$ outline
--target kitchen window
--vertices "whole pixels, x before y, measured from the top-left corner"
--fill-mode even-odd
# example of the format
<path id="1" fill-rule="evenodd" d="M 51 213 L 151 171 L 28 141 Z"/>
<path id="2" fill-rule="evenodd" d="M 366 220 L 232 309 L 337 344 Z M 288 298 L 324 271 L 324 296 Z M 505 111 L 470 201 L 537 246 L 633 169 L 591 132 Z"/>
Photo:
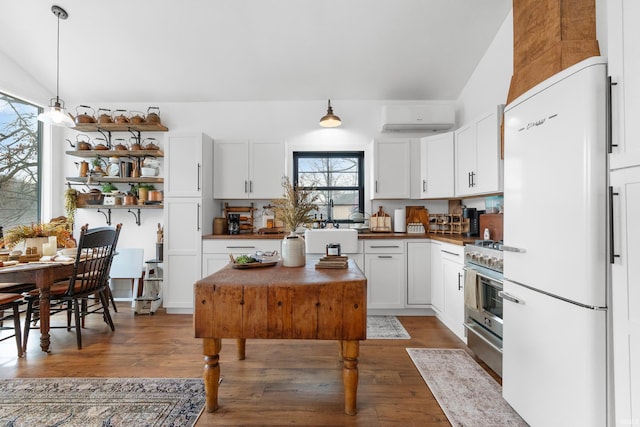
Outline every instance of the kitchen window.
<path id="1" fill-rule="evenodd" d="M 364 212 L 364 152 L 360 151 L 348 152 L 293 152 L 293 171 L 295 187 L 319 193 L 318 204 L 317 218 L 340 223 L 350 223 L 360 213 Z"/>
<path id="2" fill-rule="evenodd" d="M 41 127 L 37 119 L 38 114 L 42 111 L 40 107 L 0 92 L 0 226 L 6 229 L 11 228 L 17 225 L 40 222 L 41 188 L 40 182 L 41 142 Z"/>

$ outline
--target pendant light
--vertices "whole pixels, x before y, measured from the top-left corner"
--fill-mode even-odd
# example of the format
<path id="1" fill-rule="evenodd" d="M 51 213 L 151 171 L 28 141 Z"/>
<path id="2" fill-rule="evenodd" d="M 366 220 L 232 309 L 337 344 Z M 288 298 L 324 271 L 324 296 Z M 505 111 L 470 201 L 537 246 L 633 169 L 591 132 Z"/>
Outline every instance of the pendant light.
<path id="1" fill-rule="evenodd" d="M 341 119 L 337 116 L 333 114 L 333 112 L 329 98 L 328 105 L 327 114 L 321 118 L 319 124 L 323 127 L 337 127 L 341 125 Z"/>
<path id="2" fill-rule="evenodd" d="M 74 121 L 64 108 L 64 101 L 59 98 L 59 54 L 60 50 L 59 31 L 60 19 L 67 19 L 68 15 L 64 9 L 54 4 L 51 9 L 53 13 L 58 19 L 57 44 L 57 58 L 56 81 L 56 97 L 51 99 L 49 107 L 42 113 L 38 115 L 38 120 L 44 123 L 57 126 L 72 127 L 75 125 Z"/>

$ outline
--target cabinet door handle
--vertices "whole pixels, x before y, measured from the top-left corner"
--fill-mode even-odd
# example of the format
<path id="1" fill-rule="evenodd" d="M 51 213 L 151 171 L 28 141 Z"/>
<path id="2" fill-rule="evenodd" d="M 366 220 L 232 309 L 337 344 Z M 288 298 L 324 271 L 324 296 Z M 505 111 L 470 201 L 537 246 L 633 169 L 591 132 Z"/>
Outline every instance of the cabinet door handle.
<path id="1" fill-rule="evenodd" d="M 462 275 L 459 271 L 458 273 L 458 290 L 462 290 L 461 279 Z"/>
<path id="2" fill-rule="evenodd" d="M 612 123 L 613 119 L 612 104 L 612 87 L 618 84 L 616 82 L 612 82 L 610 75 L 608 78 L 608 89 L 606 95 L 606 106 L 607 110 L 606 119 L 606 137 L 608 144 L 608 153 L 613 153 L 613 147 L 618 147 L 618 144 L 613 144 Z"/>
<path id="3" fill-rule="evenodd" d="M 470 188 L 472 186 L 471 181 L 471 172 L 468 172 L 468 187 Z"/>
<path id="4" fill-rule="evenodd" d="M 201 165 L 199 162 L 197 165 L 197 191 L 199 192 L 201 189 L 200 180 L 201 182 Z"/>
<path id="5" fill-rule="evenodd" d="M 375 184 L 375 193 L 378 193 L 378 182 L 376 179 Z"/>
<path id="6" fill-rule="evenodd" d="M 244 192 L 247 193 L 248 193 L 248 183 L 245 179 L 244 184 Z"/>
<path id="7" fill-rule="evenodd" d="M 197 231 L 200 231 L 201 228 L 200 223 L 200 211 L 201 207 L 200 203 L 197 203 Z"/>
<path id="8" fill-rule="evenodd" d="M 426 189 L 426 185 L 427 181 L 425 180 L 422 181 L 423 185 L 422 183 L 422 188 L 423 192 L 424 192 L 428 191 Z"/>
<path id="9" fill-rule="evenodd" d="M 378 258 L 385 259 L 389 259 L 393 258 L 392 256 L 388 255 L 379 255 Z"/>
<path id="10" fill-rule="evenodd" d="M 475 172 L 471 172 L 470 174 L 471 178 L 471 187 L 475 187 L 476 183 L 475 182 L 475 174 L 476 176 Z"/>
<path id="11" fill-rule="evenodd" d="M 503 291 L 499 291 L 498 294 L 498 296 L 508 301 L 519 304 L 525 304 L 520 299 Z"/>
<path id="12" fill-rule="evenodd" d="M 610 264 L 615 264 L 615 258 L 619 258 L 620 256 L 619 254 L 615 254 L 614 237 L 614 221 L 613 217 L 614 215 L 613 200 L 614 196 L 618 196 L 619 194 L 618 192 L 614 192 L 613 187 L 609 186 L 609 223 L 610 245 Z"/>
<path id="13" fill-rule="evenodd" d="M 252 180 L 250 180 L 249 183 L 249 192 L 251 193 L 253 192 L 252 185 Z"/>
<path id="14" fill-rule="evenodd" d="M 449 254 L 449 255 L 460 256 L 460 254 L 441 249 L 441 252 Z"/>
<path id="15" fill-rule="evenodd" d="M 227 249 L 254 249 L 257 247 L 253 246 L 226 246 Z"/>
<path id="16" fill-rule="evenodd" d="M 372 248 L 398 248 L 401 246 L 395 245 L 373 245 L 369 247 Z"/>

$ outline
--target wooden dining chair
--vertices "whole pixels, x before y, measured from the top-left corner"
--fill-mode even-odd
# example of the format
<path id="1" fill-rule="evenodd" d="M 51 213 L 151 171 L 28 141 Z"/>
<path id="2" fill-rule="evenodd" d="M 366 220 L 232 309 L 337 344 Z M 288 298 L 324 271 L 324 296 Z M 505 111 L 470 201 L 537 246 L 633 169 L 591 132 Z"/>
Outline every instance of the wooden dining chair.
<path id="1" fill-rule="evenodd" d="M 20 307 L 24 302 L 22 294 L 16 293 L 0 293 L 0 331 L 9 330 L 13 331 L 12 335 L 5 336 L 0 338 L 0 341 L 4 341 L 11 338 L 15 337 L 19 357 L 23 357 L 23 347 L 21 343 L 22 337 L 20 321 Z M 12 326 L 5 326 L 4 321 L 12 321 Z"/>
<path id="2" fill-rule="evenodd" d="M 67 313 L 67 330 L 71 329 L 71 319 L 73 313 L 78 349 L 82 348 L 81 330 L 82 326 L 81 318 L 91 313 L 101 313 L 105 322 L 114 332 L 115 328 L 109 310 L 109 302 L 106 291 L 110 269 L 122 224 L 118 224 L 115 228 L 105 227 L 90 229 L 85 224 L 81 229 L 76 257 L 72 274 L 68 281 L 55 283 L 50 290 L 51 315 L 62 312 Z M 25 297 L 27 303 L 26 320 L 22 347 L 26 350 L 31 322 L 36 323 L 39 319 L 39 294 L 36 290 L 28 293 Z M 92 309 L 86 303 L 93 295 L 97 295 L 96 307 Z"/>

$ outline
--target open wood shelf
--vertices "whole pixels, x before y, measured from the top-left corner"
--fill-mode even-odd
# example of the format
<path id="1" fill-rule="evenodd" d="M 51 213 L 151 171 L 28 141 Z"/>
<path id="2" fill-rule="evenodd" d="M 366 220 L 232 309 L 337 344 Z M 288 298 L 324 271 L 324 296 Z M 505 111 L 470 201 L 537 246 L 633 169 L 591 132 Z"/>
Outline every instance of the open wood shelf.
<path id="1" fill-rule="evenodd" d="M 161 150 L 67 150 L 65 154 L 83 158 L 104 157 L 164 157 L 164 152 Z"/>
<path id="2" fill-rule="evenodd" d="M 145 123 L 141 124 L 134 124 L 128 123 L 124 124 L 110 123 L 84 123 L 82 124 L 78 124 L 74 127 L 72 129 L 85 132 L 96 132 L 101 130 L 111 132 L 124 132 L 128 131 L 143 132 L 167 132 L 168 128 L 160 124 Z"/>

